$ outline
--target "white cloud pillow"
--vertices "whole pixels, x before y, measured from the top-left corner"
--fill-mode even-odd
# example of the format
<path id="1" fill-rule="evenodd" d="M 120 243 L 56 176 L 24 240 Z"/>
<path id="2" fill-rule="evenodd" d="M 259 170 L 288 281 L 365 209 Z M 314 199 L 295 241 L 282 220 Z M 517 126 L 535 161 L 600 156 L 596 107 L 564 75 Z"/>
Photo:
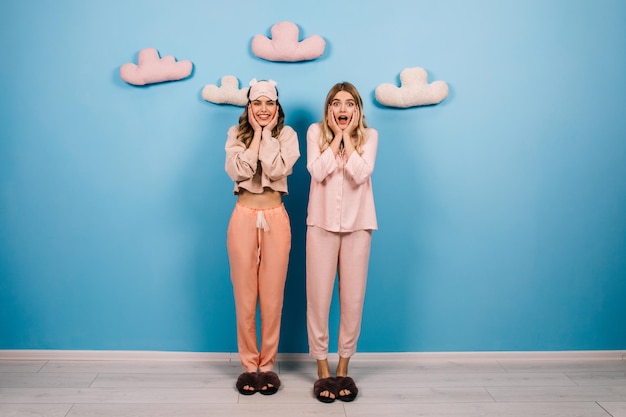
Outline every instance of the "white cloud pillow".
<path id="1" fill-rule="evenodd" d="M 377 101 L 384 106 L 404 108 L 418 106 L 438 104 L 446 98 L 448 94 L 448 86 L 446 82 L 442 81 L 436 81 L 430 84 L 427 82 L 428 76 L 426 71 L 419 66 L 414 68 L 406 68 L 400 74 L 401 86 L 399 87 L 393 84 L 381 84 L 375 90 L 375 96 Z"/>
<path id="2" fill-rule="evenodd" d="M 229 104 L 237 106 L 244 106 L 248 103 L 247 94 L 249 87 L 239 89 L 239 81 L 237 77 L 233 76 L 225 76 L 221 78 L 221 86 L 213 85 L 206 85 L 202 91 L 202 98 L 207 101 L 217 104 Z"/>

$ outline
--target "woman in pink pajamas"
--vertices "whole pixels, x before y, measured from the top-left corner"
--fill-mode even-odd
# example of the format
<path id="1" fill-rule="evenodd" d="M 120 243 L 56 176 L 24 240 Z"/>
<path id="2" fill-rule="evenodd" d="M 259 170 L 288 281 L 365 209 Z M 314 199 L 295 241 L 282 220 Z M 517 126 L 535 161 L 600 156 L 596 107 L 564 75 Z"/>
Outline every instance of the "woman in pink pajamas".
<path id="1" fill-rule="evenodd" d="M 323 120 L 310 126 L 307 133 L 307 168 L 311 175 L 311 180 L 307 220 L 306 253 L 307 324 L 310 355 L 317 360 L 318 378 L 314 386 L 314 393 L 317 399 L 323 402 L 331 402 L 335 400 L 352 401 L 358 395 L 358 389 L 353 379 L 348 376 L 348 362 L 355 352 L 360 331 L 367 276 L 372 230 L 377 230 L 377 224 L 371 180 L 377 151 L 378 137 L 377 131 L 366 126 L 361 96 L 355 87 L 346 81 L 335 85 L 331 88 L 325 100 Z M 339 281 L 340 319 L 338 341 L 338 353 L 339 357 L 335 378 L 331 374 L 328 361 L 329 313 L 335 279 L 338 273 Z"/>
<path id="2" fill-rule="evenodd" d="M 225 170 L 234 182 L 234 193 L 238 198 L 229 223 L 227 234 L 227 245 L 236 310 L 238 350 L 243 370 L 235 385 L 241 394 L 248 395 L 258 392 L 268 395 L 276 393 L 281 383 L 278 375 L 272 370 L 277 356 L 284 291 L 291 245 L 291 231 L 289 218 L 282 202 L 282 196 L 287 193 L 287 178 L 300 155 L 297 134 L 291 127 L 284 125 L 284 113 L 278 101 L 276 82 L 252 80 L 248 95 L 249 102 L 239 119 L 239 125 L 230 127 L 225 147 L 226 155 Z M 256 318 L 257 304 L 260 308 L 261 322 L 260 349 L 257 336 Z"/>

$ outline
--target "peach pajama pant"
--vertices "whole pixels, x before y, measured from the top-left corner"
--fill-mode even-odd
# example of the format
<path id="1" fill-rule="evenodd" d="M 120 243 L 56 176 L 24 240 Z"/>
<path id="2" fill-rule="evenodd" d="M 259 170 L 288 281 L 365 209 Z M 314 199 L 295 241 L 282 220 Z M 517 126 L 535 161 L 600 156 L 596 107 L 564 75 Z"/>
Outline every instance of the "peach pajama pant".
<path id="1" fill-rule="evenodd" d="M 278 351 L 282 310 L 291 241 L 291 233 L 289 217 L 283 205 L 267 209 L 257 209 L 249 208 L 237 203 L 230 218 L 227 234 L 227 245 L 236 310 L 238 350 L 243 369 L 248 372 L 266 372 L 273 368 Z M 261 337 L 260 352 L 258 345 L 256 320 L 257 302 L 260 308 L 261 322 Z"/>
<path id="2" fill-rule="evenodd" d="M 337 351 L 340 357 L 349 358 L 355 353 L 361 327 L 362 312 L 365 294 L 372 233 L 369 229 L 345 233 L 330 232 L 310 225 L 307 229 L 306 244 L 306 262 L 307 326 L 310 355 L 317 360 L 327 359 L 329 339 L 329 315 L 335 280 L 338 272 L 339 280 L 340 319 Z"/>

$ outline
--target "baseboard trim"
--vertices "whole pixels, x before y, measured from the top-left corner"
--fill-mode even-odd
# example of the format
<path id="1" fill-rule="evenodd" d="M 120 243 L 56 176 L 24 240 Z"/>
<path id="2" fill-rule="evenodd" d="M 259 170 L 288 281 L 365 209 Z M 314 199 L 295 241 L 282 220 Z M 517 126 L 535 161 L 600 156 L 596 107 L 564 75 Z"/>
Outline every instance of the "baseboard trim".
<path id="1" fill-rule="evenodd" d="M 237 353 L 203 352 L 142 351 L 134 351 L 122 350 L 118 351 L 94 350 L 0 350 L 0 360 L 67 360 L 104 361 L 108 360 L 127 361 L 225 361 L 240 362 Z M 475 352 L 394 352 L 356 353 L 354 358 L 363 361 L 371 360 L 375 361 L 440 360 L 480 360 L 509 359 L 538 360 L 574 360 L 578 359 L 615 360 L 626 360 L 626 350 L 593 350 L 589 351 L 497 351 Z M 311 361 L 310 355 L 303 353 L 282 353 L 278 355 L 278 361 Z"/>
<path id="2" fill-rule="evenodd" d="M 358 353 L 354 356 L 362 360 L 382 360 L 378 355 L 383 355 L 391 360 L 425 360 L 429 359 L 436 360 L 479 360 L 483 359 L 488 360 L 509 359 L 532 360 L 574 360 L 578 359 L 595 360 L 626 360 L 626 350 L 592 350 L 588 351 L 486 351 L 464 352 L 420 352 L 386 353 L 381 354 L 377 353 Z"/>
<path id="3" fill-rule="evenodd" d="M 237 355 L 230 353 L 208 352 L 149 351 L 111 350 L 0 350 L 0 360 L 84 360 L 95 361 L 102 360 L 135 361 L 139 360 L 150 361 L 223 361 L 238 360 Z"/>

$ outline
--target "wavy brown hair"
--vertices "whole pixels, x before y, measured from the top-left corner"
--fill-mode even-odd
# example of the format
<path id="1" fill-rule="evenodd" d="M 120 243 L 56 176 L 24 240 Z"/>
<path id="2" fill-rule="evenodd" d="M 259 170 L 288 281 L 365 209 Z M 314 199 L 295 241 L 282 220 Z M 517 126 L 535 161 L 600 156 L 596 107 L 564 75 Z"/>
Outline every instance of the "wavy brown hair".
<path id="1" fill-rule="evenodd" d="M 365 139 L 365 130 L 367 127 L 364 114 L 363 113 L 363 101 L 357 89 L 353 84 L 344 81 L 336 84 L 331 88 L 327 95 L 324 106 L 323 118 L 321 124 L 322 133 L 320 139 L 320 147 L 323 152 L 330 144 L 334 137 L 333 132 L 328 123 L 328 109 L 333 99 L 338 92 L 345 91 L 349 93 L 354 99 L 359 111 L 359 121 L 357 126 L 353 133 L 352 137 L 357 139 L 356 141 L 355 148 L 359 154 L 362 154 L 362 149 Z"/>
<path id="2" fill-rule="evenodd" d="M 249 94 L 250 96 L 250 88 L 247 94 L 248 102 L 239 118 L 239 126 L 237 139 L 243 142 L 248 149 L 253 137 L 254 131 L 248 119 L 248 107 L 250 103 Z M 278 115 L 277 125 L 271 131 L 273 137 L 278 137 L 284 126 L 285 116 L 279 101 L 276 100 Z M 278 89 L 276 93 L 278 98 Z"/>

